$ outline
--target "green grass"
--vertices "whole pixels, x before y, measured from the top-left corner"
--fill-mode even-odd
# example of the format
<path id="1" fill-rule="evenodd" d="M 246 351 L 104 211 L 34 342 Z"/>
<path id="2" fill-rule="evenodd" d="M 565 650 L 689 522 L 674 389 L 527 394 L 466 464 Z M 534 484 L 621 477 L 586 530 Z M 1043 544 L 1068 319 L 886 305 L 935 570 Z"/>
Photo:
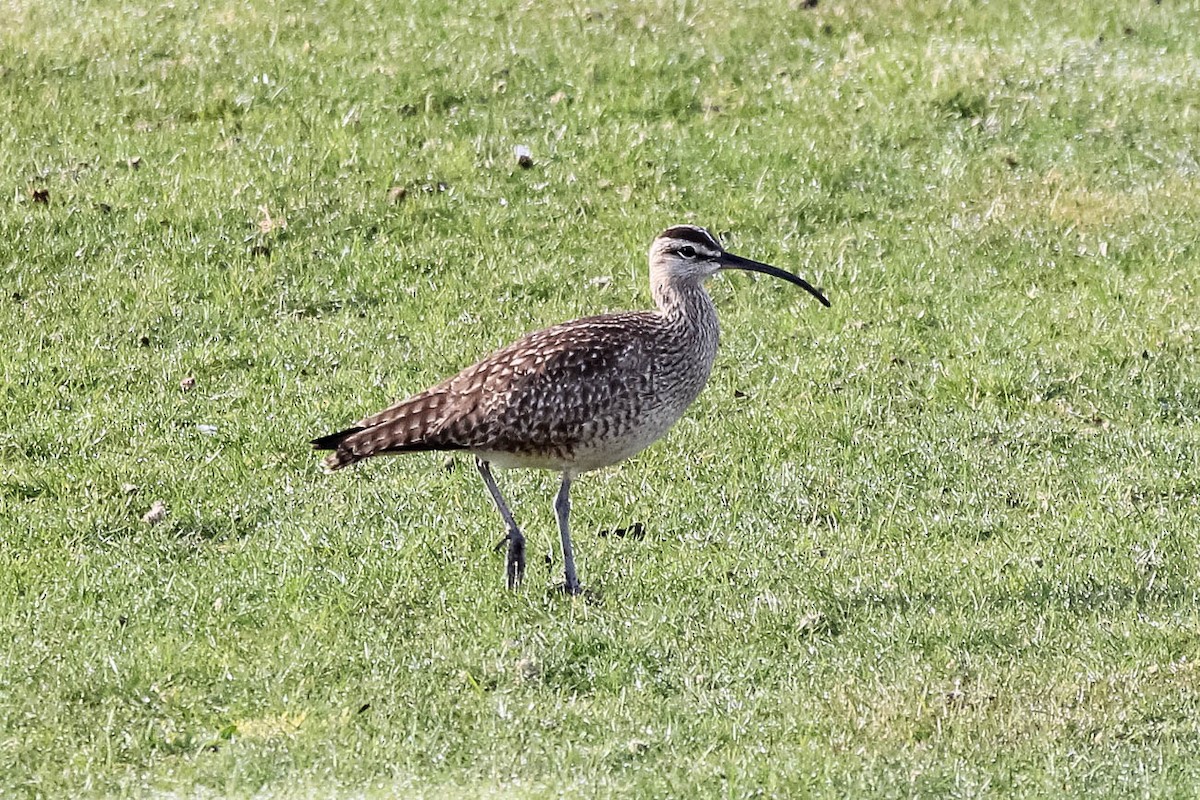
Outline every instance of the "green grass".
<path id="1" fill-rule="evenodd" d="M 1194 3 L 817 3 L 486 3 L 150 4 L 9 2 L 0 36 L 0 779 L 1 796 L 600 797 L 1193 796 L 1200 787 L 1200 249 L 1200 11 Z M 828 291 L 832 310 L 783 283 L 728 275 L 712 281 L 725 339 L 708 390 L 668 438 L 625 465 L 581 478 L 573 495 L 581 573 L 596 602 L 551 595 L 539 555 L 553 545 L 552 476 L 509 472 L 500 478 L 538 556 L 522 591 L 502 591 L 498 520 L 469 462 L 415 455 L 323 477 L 306 441 L 433 382 L 525 331 L 589 312 L 647 306 L 644 252 L 655 232 L 679 220 L 711 225 L 736 251 L 798 271 Z M 643 520 L 645 540 L 597 537 L 595 531 Z M 140 521 L 155 500 L 170 510 L 160 525 Z M 532 148 L 534 168 L 516 166 L 516 144 Z"/>

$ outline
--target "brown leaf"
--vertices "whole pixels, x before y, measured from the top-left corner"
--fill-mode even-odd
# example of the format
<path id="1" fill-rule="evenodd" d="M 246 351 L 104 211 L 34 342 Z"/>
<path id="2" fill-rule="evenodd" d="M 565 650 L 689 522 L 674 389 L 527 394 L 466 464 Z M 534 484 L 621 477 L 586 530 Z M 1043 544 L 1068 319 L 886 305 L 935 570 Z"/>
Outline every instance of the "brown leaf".
<path id="1" fill-rule="evenodd" d="M 142 519 L 143 523 L 152 526 L 157 524 L 163 520 L 167 515 L 168 511 L 164 502 L 160 500 L 156 500 L 152 504 L 149 510 L 143 515 Z"/>
<path id="2" fill-rule="evenodd" d="M 273 218 L 266 204 L 259 207 L 259 211 L 262 216 L 257 222 L 257 226 L 260 232 L 265 235 L 272 233 L 277 230 L 286 230 L 287 226 L 286 219 L 281 215 Z"/>

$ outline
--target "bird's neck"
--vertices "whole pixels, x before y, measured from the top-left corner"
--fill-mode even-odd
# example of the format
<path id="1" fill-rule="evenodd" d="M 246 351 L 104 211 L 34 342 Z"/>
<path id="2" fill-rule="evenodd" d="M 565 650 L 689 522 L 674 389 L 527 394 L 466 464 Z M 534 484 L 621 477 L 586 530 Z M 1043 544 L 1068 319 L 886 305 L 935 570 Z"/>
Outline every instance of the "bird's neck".
<path id="1" fill-rule="evenodd" d="M 652 289 L 662 326 L 654 344 L 656 355 L 654 372 L 664 381 L 663 392 L 670 397 L 665 402 L 680 414 L 692 403 L 702 390 L 707 381 L 714 363 L 719 343 L 719 330 L 715 307 L 712 300 L 699 283 L 676 283 L 665 281 L 652 283 Z"/>
<path id="2" fill-rule="evenodd" d="M 712 335 L 714 351 L 718 332 L 716 310 L 711 298 L 699 283 L 691 282 L 677 282 L 659 279 L 652 282 L 652 293 L 659 312 L 670 326 L 678 329 L 680 333 L 691 332 L 703 332 Z"/>

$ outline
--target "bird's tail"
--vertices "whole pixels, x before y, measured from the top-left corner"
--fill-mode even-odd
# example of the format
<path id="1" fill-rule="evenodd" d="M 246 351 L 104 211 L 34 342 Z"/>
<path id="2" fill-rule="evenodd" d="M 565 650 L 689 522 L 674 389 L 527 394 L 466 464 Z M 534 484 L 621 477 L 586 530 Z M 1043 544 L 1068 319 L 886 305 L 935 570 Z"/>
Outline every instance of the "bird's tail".
<path id="1" fill-rule="evenodd" d="M 427 393 L 407 399 L 384 411 L 362 420 L 350 428 L 312 440 L 313 449 L 332 451 L 323 460 L 323 467 L 328 473 L 378 454 L 435 450 L 459 449 L 461 446 L 445 440 L 439 435 L 444 399 L 440 394 Z"/>
<path id="2" fill-rule="evenodd" d="M 322 463 L 323 468 L 327 473 L 352 464 L 364 457 L 356 455 L 353 447 L 347 446 L 347 440 L 366 429 L 361 426 L 355 426 L 336 433 L 325 435 L 312 440 L 311 444 L 315 450 L 332 450 L 324 459 Z"/>

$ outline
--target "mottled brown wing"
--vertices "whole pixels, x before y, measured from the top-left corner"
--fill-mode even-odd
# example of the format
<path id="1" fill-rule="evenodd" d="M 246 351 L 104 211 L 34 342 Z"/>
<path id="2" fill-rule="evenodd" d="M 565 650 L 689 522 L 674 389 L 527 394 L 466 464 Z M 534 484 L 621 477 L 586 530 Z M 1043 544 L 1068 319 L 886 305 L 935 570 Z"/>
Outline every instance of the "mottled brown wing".
<path id="1" fill-rule="evenodd" d="M 377 454 L 425 450 L 479 449 L 506 452 L 561 452 L 574 446 L 587 431 L 610 420 L 635 415 L 639 404 L 651 397 L 655 314 L 627 313 L 585 318 L 532 333 L 435 386 L 361 421 L 350 429 L 313 440 L 314 448 L 334 450 L 324 461 L 327 469 L 336 469 Z"/>
<path id="2" fill-rule="evenodd" d="M 445 426 L 444 434 L 472 448 L 518 453 L 566 452 L 613 419 L 634 420 L 641 406 L 652 399 L 654 326 L 658 318 L 651 314 L 630 313 L 606 315 L 582 319 L 531 334 L 481 363 L 478 372 L 467 371 L 451 381 L 450 390 L 465 400 L 463 414 Z"/>

